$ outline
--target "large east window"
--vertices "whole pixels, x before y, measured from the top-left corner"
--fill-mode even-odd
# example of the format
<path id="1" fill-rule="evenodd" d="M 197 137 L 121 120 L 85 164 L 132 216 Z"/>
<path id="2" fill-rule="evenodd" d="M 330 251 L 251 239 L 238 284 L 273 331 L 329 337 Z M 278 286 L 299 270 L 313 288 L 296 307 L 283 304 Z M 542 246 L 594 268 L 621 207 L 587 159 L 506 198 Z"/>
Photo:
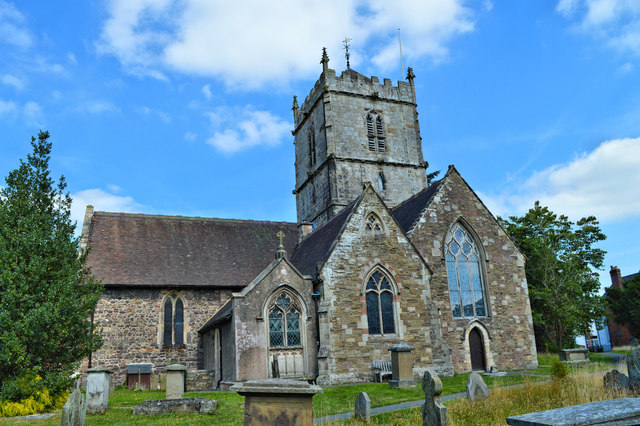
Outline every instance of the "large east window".
<path id="1" fill-rule="evenodd" d="M 269 310 L 269 341 L 270 347 L 301 346 L 301 331 L 300 310 L 293 304 L 290 296 L 283 291 L 273 302 Z"/>
<path id="2" fill-rule="evenodd" d="M 457 318 L 468 317 L 483 317 L 487 315 L 479 251 L 477 246 L 470 234 L 460 223 L 456 223 L 445 236 L 446 261 L 452 316 Z"/>

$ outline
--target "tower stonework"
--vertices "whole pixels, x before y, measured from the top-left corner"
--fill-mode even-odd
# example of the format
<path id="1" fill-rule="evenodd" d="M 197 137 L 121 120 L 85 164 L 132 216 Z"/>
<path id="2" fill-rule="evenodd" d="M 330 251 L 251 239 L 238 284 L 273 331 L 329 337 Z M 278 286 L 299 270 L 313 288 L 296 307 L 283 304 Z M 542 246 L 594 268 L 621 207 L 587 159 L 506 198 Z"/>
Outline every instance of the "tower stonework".
<path id="1" fill-rule="evenodd" d="M 349 68 L 338 77 L 334 70 L 328 68 L 328 58 L 323 54 L 323 71 L 311 92 L 299 108 L 295 99 L 293 108 L 296 182 L 295 190 L 298 222 L 308 221 L 320 225 L 329 220 L 362 193 L 364 183 L 371 182 L 387 205 L 391 208 L 427 187 L 426 171 L 427 165 L 423 158 L 412 72 L 408 74 L 409 82 L 401 81 L 394 87 L 388 78 L 381 85 L 377 77 L 368 78 Z"/>

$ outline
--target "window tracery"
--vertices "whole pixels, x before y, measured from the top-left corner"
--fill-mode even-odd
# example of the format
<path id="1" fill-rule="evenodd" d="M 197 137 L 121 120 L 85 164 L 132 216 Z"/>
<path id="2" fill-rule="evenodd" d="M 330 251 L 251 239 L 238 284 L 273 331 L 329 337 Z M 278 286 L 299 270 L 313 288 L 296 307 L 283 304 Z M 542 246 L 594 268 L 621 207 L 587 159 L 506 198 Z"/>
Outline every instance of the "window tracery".
<path id="1" fill-rule="evenodd" d="M 393 299 L 394 291 L 387 276 L 377 269 L 369 278 L 365 290 L 365 294 L 368 326 L 369 334 L 380 334 L 382 335 L 395 333 L 395 320 L 393 304 Z"/>
<path id="2" fill-rule="evenodd" d="M 378 216 L 374 213 L 370 213 L 367 217 L 365 221 L 365 229 L 366 233 L 375 235 L 384 234 L 384 229 L 382 223 Z"/>
<path id="3" fill-rule="evenodd" d="M 368 149 L 371 151 L 385 152 L 386 148 L 385 137 L 383 124 L 383 120 L 381 115 L 376 113 L 371 112 L 367 114 L 366 121 L 367 127 Z"/>
<path id="4" fill-rule="evenodd" d="M 269 347 L 301 346 L 301 313 L 299 308 L 293 303 L 291 298 L 284 290 L 271 304 L 269 308 Z"/>
<path id="5" fill-rule="evenodd" d="M 184 305 L 180 296 L 174 293 L 169 295 L 166 299 L 164 305 L 163 338 L 163 346 L 179 346 L 184 344 Z"/>

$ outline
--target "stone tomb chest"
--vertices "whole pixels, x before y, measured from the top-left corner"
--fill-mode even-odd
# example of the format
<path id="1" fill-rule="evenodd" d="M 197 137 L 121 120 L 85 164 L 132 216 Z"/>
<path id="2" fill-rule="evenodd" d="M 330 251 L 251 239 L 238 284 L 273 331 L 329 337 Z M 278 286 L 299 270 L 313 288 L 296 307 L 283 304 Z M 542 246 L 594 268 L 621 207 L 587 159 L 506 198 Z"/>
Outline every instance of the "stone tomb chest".
<path id="1" fill-rule="evenodd" d="M 140 388 L 138 389 L 150 390 L 151 380 L 152 364 L 127 364 L 127 385 L 129 389 Z"/>

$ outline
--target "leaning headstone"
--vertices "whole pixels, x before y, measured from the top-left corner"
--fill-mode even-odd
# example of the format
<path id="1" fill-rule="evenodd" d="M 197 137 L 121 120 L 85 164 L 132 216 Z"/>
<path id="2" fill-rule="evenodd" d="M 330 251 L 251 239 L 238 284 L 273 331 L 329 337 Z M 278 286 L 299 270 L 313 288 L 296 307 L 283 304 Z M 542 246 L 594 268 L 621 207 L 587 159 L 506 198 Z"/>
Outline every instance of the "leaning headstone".
<path id="1" fill-rule="evenodd" d="M 634 338 L 631 339 L 630 344 L 633 347 L 637 347 L 638 345 L 638 339 L 634 337 Z"/>
<path id="2" fill-rule="evenodd" d="M 355 416 L 359 417 L 366 421 L 370 421 L 371 411 L 371 400 L 366 392 L 360 392 L 355 402 Z"/>
<path id="3" fill-rule="evenodd" d="M 617 369 L 613 369 L 605 374 L 603 378 L 603 382 L 605 390 L 616 391 L 626 390 L 629 389 L 629 377 L 623 373 L 619 372 Z"/>
<path id="4" fill-rule="evenodd" d="M 468 376 L 468 382 L 466 388 L 467 399 L 486 398 L 489 394 L 489 390 L 482 377 L 480 374 L 473 372 Z"/>
<path id="5" fill-rule="evenodd" d="M 86 408 L 88 414 L 104 414 L 108 409 L 108 405 L 110 382 L 110 371 L 107 369 L 99 367 L 95 367 L 87 370 Z"/>
<path id="6" fill-rule="evenodd" d="M 422 407 L 423 426 L 440 426 L 449 425 L 448 410 L 440 401 L 440 396 L 442 392 L 442 383 L 438 376 L 427 370 L 424 374 L 422 381 L 422 387 L 425 394 L 425 402 Z"/>
<path id="7" fill-rule="evenodd" d="M 640 393 L 640 348 L 636 347 L 627 358 L 627 367 L 629 378 L 629 389 L 633 390 L 636 392 Z"/>
<path id="8" fill-rule="evenodd" d="M 86 406 L 82 392 L 78 389 L 74 389 L 64 405 L 62 411 L 62 417 L 61 426 L 85 426 Z"/>

